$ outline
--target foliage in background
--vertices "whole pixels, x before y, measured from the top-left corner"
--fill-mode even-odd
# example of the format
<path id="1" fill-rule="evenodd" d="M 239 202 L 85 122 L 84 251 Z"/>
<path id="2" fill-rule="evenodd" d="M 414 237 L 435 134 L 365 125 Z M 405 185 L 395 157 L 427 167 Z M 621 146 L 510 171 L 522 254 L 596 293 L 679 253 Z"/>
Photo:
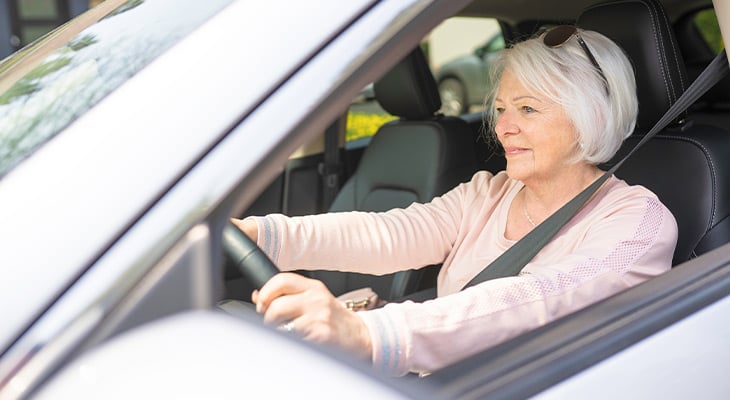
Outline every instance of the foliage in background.
<path id="1" fill-rule="evenodd" d="M 396 117 L 388 114 L 375 114 L 371 113 L 349 112 L 347 119 L 347 124 L 346 141 L 351 141 L 374 135 L 378 128 L 387 122 L 396 119 Z"/>
<path id="2" fill-rule="evenodd" d="M 714 9 L 700 11 L 696 16 L 694 22 L 695 25 L 702 35 L 704 39 L 715 53 L 719 53 L 724 47 L 723 41 L 721 36 L 721 32 L 719 27 Z"/>
<path id="3" fill-rule="evenodd" d="M 114 16 L 123 13 L 132 9 L 144 3 L 145 0 L 128 0 L 127 2 L 115 10 L 106 17 L 106 18 Z"/>

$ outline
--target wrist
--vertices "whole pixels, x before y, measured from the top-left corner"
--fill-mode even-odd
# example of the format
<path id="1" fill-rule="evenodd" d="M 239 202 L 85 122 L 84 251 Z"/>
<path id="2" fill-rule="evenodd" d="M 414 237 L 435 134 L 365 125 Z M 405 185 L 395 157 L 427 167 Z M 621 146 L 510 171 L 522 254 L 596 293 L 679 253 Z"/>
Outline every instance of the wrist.
<path id="1" fill-rule="evenodd" d="M 362 313 L 366 313 L 368 311 L 360 311 L 358 312 L 353 312 L 358 322 L 358 333 L 356 337 L 358 338 L 356 348 L 354 349 L 357 356 L 369 362 L 372 362 L 373 354 L 373 343 L 370 330 L 364 319 L 361 317 Z"/>

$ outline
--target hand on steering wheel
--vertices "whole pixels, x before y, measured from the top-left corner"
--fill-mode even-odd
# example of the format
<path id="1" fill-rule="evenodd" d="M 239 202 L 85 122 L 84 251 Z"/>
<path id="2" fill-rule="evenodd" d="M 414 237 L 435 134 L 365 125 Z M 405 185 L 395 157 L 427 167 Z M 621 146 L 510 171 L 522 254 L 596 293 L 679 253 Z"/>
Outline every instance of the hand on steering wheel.
<path id="1" fill-rule="evenodd" d="M 257 288 L 252 297 L 258 312 L 264 314 L 264 321 L 271 325 L 280 325 L 308 340 L 335 345 L 350 352 L 359 357 L 368 358 L 372 351 L 372 345 L 367 327 L 360 318 L 332 295 L 322 282 L 291 273 L 279 274 L 279 270 L 269 258 L 236 224 L 229 222 L 223 232 L 223 248 L 247 281 Z"/>
<path id="2" fill-rule="evenodd" d="M 246 280 L 253 285 L 256 289 L 260 289 L 270 278 L 279 273 L 278 269 L 268 256 L 245 234 L 232 222 L 228 222 L 223 231 L 223 246 L 226 253 L 230 258 Z"/>

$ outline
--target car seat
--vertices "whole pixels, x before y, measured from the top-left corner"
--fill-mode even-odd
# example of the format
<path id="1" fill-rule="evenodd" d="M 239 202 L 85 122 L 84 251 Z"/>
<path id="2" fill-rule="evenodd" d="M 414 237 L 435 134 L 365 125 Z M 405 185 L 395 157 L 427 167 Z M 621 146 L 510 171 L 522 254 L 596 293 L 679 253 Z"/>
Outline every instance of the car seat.
<path id="1" fill-rule="evenodd" d="M 384 211 L 394 208 L 404 208 L 415 202 L 427 202 L 469 179 L 478 170 L 475 148 L 476 137 L 464 121 L 456 117 L 446 117 L 438 113 L 441 103 L 436 83 L 423 53 L 418 46 L 381 79 L 374 84 L 375 98 L 387 112 L 399 118 L 380 127 L 362 156 L 356 170 L 336 196 L 330 208 L 330 212 L 349 211 Z M 322 280 L 335 295 L 364 287 L 371 287 L 384 299 L 389 300 L 401 297 L 419 289 L 426 270 L 422 269 L 381 276 L 327 271 L 312 271 L 309 276 Z M 430 271 L 435 278 L 434 267 Z"/>
<path id="2" fill-rule="evenodd" d="M 640 184 L 652 190 L 673 213 L 678 223 L 679 235 L 673 261 L 674 266 L 726 243 L 730 240 L 730 133 L 716 126 L 704 124 L 689 111 L 669 127 L 660 132 L 640 149 L 617 171 L 616 175 L 631 184 Z M 688 84 L 685 68 L 672 28 L 661 5 L 653 0 L 620 0 L 588 7 L 578 18 L 577 25 L 582 28 L 601 32 L 621 46 L 632 61 L 636 72 L 639 112 L 636 131 L 624 143 L 615 160 L 626 154 L 654 124 L 680 95 Z M 623 24 L 615 24 L 620 19 Z"/>

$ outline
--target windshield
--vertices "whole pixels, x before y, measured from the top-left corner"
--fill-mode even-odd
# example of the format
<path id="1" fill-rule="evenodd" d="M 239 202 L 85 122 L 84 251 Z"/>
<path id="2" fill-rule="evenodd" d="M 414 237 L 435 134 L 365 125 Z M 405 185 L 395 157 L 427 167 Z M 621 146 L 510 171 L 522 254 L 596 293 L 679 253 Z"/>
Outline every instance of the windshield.
<path id="1" fill-rule="evenodd" d="M 178 41 L 203 23 L 232 0 L 139 0 L 119 1 L 110 9 L 108 0 L 72 22 L 57 29 L 0 63 L 0 179 L 22 160 L 27 157 L 69 124 Z M 53 42 L 69 34 L 72 38 L 60 46 L 53 47 Z M 93 24 L 73 35 L 78 24 L 88 24 L 90 19 Z M 94 24 L 94 15 L 101 12 L 104 17 Z M 118 118 L 129 118 L 121 113 Z"/>

